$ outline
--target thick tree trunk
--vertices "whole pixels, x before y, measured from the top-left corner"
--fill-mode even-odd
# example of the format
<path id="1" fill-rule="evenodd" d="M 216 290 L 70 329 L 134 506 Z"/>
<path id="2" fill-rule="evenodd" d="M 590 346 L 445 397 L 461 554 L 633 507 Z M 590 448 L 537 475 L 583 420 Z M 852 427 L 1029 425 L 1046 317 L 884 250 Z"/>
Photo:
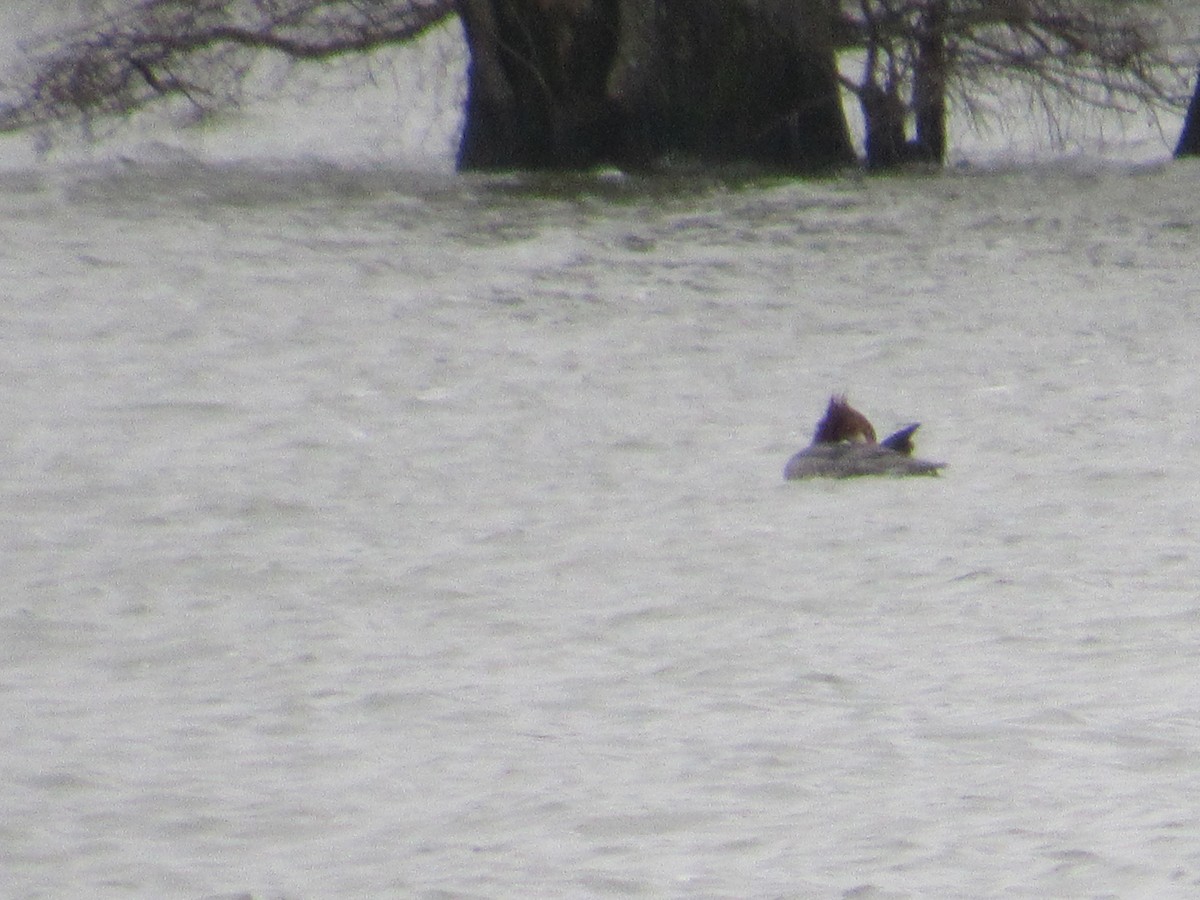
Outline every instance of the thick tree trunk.
<path id="1" fill-rule="evenodd" d="M 616 125 L 616 109 L 603 100 L 609 61 L 616 51 L 615 0 L 460 0 L 459 9 L 471 55 L 464 127 L 459 153 L 460 169 L 517 169 L 568 168 L 592 165 L 611 156 Z"/>
<path id="2" fill-rule="evenodd" d="M 1188 156 L 1200 156 L 1200 70 L 1198 70 L 1196 85 L 1187 110 L 1182 131 L 1174 152 L 1176 158 Z"/>
<path id="3" fill-rule="evenodd" d="M 793 171 L 811 171 L 852 163 L 854 156 L 838 92 L 827 0 L 458 0 L 471 56 L 465 124 L 458 157 L 461 169 L 585 168 L 601 164 L 638 167 L 673 158 L 706 163 L 753 163 Z"/>

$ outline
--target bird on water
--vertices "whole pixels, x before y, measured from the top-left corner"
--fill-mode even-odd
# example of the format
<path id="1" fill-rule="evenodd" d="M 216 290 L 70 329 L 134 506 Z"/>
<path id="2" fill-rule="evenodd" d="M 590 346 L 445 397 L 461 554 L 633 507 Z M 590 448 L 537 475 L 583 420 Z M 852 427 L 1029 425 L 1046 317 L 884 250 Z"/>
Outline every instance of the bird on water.
<path id="1" fill-rule="evenodd" d="M 913 456 L 914 446 L 912 438 L 920 423 L 908 424 L 879 443 L 871 423 L 862 413 L 850 406 L 845 395 L 832 395 L 823 418 L 818 423 L 811 444 L 794 455 L 787 463 L 784 470 L 784 479 L 793 480 L 817 477 L 841 478 L 868 475 L 935 475 L 947 464 L 919 459 Z"/>

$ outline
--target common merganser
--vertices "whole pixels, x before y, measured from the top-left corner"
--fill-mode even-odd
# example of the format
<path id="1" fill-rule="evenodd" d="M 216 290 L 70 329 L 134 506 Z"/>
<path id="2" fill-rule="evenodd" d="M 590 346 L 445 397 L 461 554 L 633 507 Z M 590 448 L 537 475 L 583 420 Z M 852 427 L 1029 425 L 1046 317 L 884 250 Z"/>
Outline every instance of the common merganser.
<path id="1" fill-rule="evenodd" d="M 912 457 L 913 447 L 912 436 L 920 423 L 910 424 L 878 443 L 874 428 L 866 417 L 849 405 L 844 395 L 833 395 L 824 416 L 817 425 L 811 445 L 795 454 L 784 467 L 784 478 L 790 480 L 818 477 L 852 477 L 866 475 L 936 475 L 945 463 L 930 462 Z"/>

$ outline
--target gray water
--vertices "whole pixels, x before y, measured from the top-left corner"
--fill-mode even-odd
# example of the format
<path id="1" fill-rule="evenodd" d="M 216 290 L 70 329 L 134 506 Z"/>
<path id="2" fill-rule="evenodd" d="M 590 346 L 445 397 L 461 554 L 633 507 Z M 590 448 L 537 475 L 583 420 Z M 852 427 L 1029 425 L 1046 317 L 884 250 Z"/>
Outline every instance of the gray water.
<path id="1" fill-rule="evenodd" d="M 1200 512 L 1196 169 L 1049 168 L 807 183 L 453 178 L 322 166 L 212 165 L 183 161 L 7 174 L 0 182 L 3 605 L 0 609 L 0 867 L 7 897 L 1192 897 L 1200 888 L 1200 594 L 1195 551 Z M 807 439 L 831 391 L 845 391 L 882 431 L 919 420 L 918 454 L 951 464 L 941 478 L 784 483 L 781 466 Z"/>

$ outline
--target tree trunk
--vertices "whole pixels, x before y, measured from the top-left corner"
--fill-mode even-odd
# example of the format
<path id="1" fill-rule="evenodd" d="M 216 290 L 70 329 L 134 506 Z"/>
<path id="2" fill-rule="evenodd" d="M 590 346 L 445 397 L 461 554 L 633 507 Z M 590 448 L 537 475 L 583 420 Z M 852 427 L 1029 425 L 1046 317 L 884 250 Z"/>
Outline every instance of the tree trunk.
<path id="1" fill-rule="evenodd" d="M 944 164 L 947 142 L 946 129 L 946 90 L 947 74 L 946 31 L 948 11 L 946 0 L 933 0 L 920 16 L 916 43 L 917 50 L 913 83 L 913 105 L 915 121 L 915 139 L 912 156 L 922 161 Z"/>
<path id="2" fill-rule="evenodd" d="M 635 169 L 671 158 L 708 164 L 751 163 L 801 173 L 853 163 L 854 155 L 838 91 L 827 0 L 457 0 L 471 55 L 465 121 L 458 162 L 461 169 L 586 168 L 607 163 Z"/>
<path id="3" fill-rule="evenodd" d="M 910 148 L 906 139 L 905 126 L 906 108 L 895 87 L 886 88 L 872 82 L 860 90 L 859 97 L 864 118 L 866 161 L 868 169 L 877 171 L 896 168 L 910 159 Z"/>
<path id="4" fill-rule="evenodd" d="M 1182 131 L 1174 152 L 1176 158 L 1188 156 L 1200 156 L 1200 69 L 1198 69 L 1196 85 L 1187 110 Z"/>

